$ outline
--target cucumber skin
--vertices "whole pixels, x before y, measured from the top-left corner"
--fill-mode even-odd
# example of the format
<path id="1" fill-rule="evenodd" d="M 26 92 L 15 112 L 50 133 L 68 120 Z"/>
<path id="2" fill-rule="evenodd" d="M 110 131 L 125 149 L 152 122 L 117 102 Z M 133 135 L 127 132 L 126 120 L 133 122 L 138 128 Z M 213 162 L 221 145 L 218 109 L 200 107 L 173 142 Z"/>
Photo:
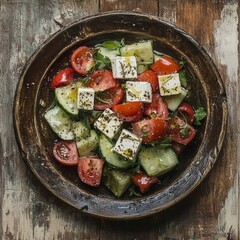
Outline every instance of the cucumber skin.
<path id="1" fill-rule="evenodd" d="M 132 174 L 123 172 L 119 170 L 118 170 L 110 169 L 112 170 L 107 170 L 107 171 L 104 178 L 103 177 L 103 182 L 113 193 L 116 197 L 121 197 L 125 192 L 131 184 L 131 180 Z"/>
<path id="2" fill-rule="evenodd" d="M 179 163 L 178 160 L 177 156 L 171 147 L 167 147 L 155 146 L 157 147 L 153 147 L 145 149 L 139 153 L 140 164 L 147 174 L 147 175 L 151 177 L 153 176 L 158 177 L 163 175 L 171 170 Z"/>
<path id="3" fill-rule="evenodd" d="M 47 110 L 44 115 L 44 117 L 53 131 L 58 135 L 58 137 L 62 139 L 63 140 L 74 140 L 75 137 L 74 134 L 71 129 L 72 127 L 73 122 L 64 110 L 63 110 L 58 106 L 56 106 L 51 109 Z M 56 127 L 53 125 L 55 124 L 51 123 L 51 118 L 53 121 L 55 116 L 55 121 L 56 121 L 60 122 L 59 115 L 62 115 L 60 116 L 62 119 L 62 127 L 60 126 L 59 128 L 59 122 Z M 66 134 L 61 134 L 62 130 L 63 131 L 66 130 Z M 58 128 L 59 130 L 56 129 Z M 68 127 L 68 132 L 67 130 Z"/>
<path id="4" fill-rule="evenodd" d="M 54 92 L 55 93 L 55 97 L 57 101 L 59 106 L 72 117 L 77 117 L 79 113 L 79 110 L 77 108 L 77 93 L 79 84 L 77 83 L 76 83 L 62 87 L 56 88 Z M 73 101 L 73 107 L 72 108 L 68 106 L 63 106 L 66 105 L 67 105 L 67 99 L 64 99 L 66 94 L 64 94 L 64 90 L 67 91 L 69 91 L 69 88 L 71 88 L 70 91 L 73 87 L 74 89 L 71 91 L 76 91 L 75 93 L 71 93 L 76 96 L 75 100 L 71 99 L 69 100 L 72 101 Z"/>
<path id="5" fill-rule="evenodd" d="M 151 40 L 148 41 L 135 43 L 134 44 L 126 45 L 120 49 L 121 56 L 135 56 L 138 64 L 152 64 L 153 62 L 153 45 Z M 147 58 L 146 56 L 147 54 Z"/>
<path id="6" fill-rule="evenodd" d="M 103 157 L 110 166 L 117 169 L 125 169 L 131 167 L 133 163 L 124 159 L 121 159 L 119 155 L 116 153 L 111 151 L 111 149 L 113 146 L 113 144 L 109 141 L 105 135 L 101 134 L 99 141 L 99 146 L 100 152 Z"/>
<path id="7" fill-rule="evenodd" d="M 168 96 L 164 97 L 164 99 L 166 102 L 168 106 L 169 110 L 173 111 L 173 112 L 177 110 L 178 107 L 187 95 L 188 91 L 182 87 L 181 89 L 181 93 L 180 93 L 176 95 Z"/>
<path id="8" fill-rule="evenodd" d="M 76 139 L 76 141 L 80 141 L 82 139 L 90 136 L 90 129 L 89 129 L 81 122 L 79 121 L 72 124 L 72 129 Z"/>
<path id="9" fill-rule="evenodd" d="M 76 142 L 78 150 L 79 156 L 85 156 L 89 154 L 94 150 L 96 149 L 99 143 L 99 138 L 95 130 L 90 130 L 90 136 L 86 138 L 82 139 L 81 140 Z"/>

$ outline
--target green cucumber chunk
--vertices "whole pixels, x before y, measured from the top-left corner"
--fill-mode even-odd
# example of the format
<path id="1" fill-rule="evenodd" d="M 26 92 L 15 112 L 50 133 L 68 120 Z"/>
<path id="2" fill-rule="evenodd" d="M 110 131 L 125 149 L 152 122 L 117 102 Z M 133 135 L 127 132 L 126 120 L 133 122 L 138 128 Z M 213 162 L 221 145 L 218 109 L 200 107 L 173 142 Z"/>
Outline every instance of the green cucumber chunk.
<path id="1" fill-rule="evenodd" d="M 146 148 L 139 153 L 139 157 L 140 163 L 143 168 L 149 177 L 154 176 L 158 177 L 166 173 L 175 167 L 178 163 L 178 159 L 176 154 L 172 149 L 171 147 L 164 147 L 158 146 L 154 147 Z"/>
<path id="2" fill-rule="evenodd" d="M 80 141 L 82 139 L 90 136 L 90 131 L 83 123 L 79 121 L 80 122 L 77 122 L 73 123 L 72 128 L 73 131 L 76 139 L 76 141 Z"/>
<path id="3" fill-rule="evenodd" d="M 121 197 L 131 184 L 131 178 L 132 174 L 120 171 L 121 170 L 116 170 L 112 169 L 110 170 L 106 170 L 108 171 L 104 174 L 105 176 L 103 179 L 104 184 L 111 190 L 116 197 Z"/>
<path id="4" fill-rule="evenodd" d="M 82 139 L 76 142 L 78 150 L 79 155 L 81 156 L 85 156 L 89 154 L 94 150 L 97 148 L 99 142 L 99 138 L 95 130 L 90 130 L 90 136 Z"/>
<path id="5" fill-rule="evenodd" d="M 124 169 L 130 167 L 132 164 L 132 162 L 124 159 L 118 154 L 110 150 L 113 148 L 113 145 L 108 139 L 105 135 L 101 134 L 99 142 L 99 145 L 100 151 L 102 155 L 105 159 L 108 164 L 115 168 Z"/>
<path id="6" fill-rule="evenodd" d="M 149 64 L 139 64 L 137 67 L 137 73 L 140 74 L 148 70 L 149 70 Z"/>
<path id="7" fill-rule="evenodd" d="M 121 56 L 135 56 L 138 64 L 149 64 L 153 63 L 153 50 L 152 41 L 150 40 L 148 41 L 136 43 L 130 45 L 126 45 L 120 49 Z"/>
<path id="8" fill-rule="evenodd" d="M 79 111 L 77 108 L 77 102 L 78 88 L 78 84 L 76 83 L 62 87 L 59 87 L 55 89 L 55 95 L 58 102 L 65 111 L 70 114 L 74 116 L 77 116 L 79 112 Z"/>
<path id="9" fill-rule="evenodd" d="M 187 96 L 188 91 L 186 90 L 187 89 L 181 88 L 181 93 L 177 94 L 178 95 L 173 95 L 164 97 L 164 99 L 167 103 L 169 110 L 174 111 L 176 111 L 178 107 L 186 96 Z"/>
<path id="10" fill-rule="evenodd" d="M 44 116 L 47 121 L 49 125 L 52 129 L 61 139 L 66 140 L 72 140 L 75 138 L 74 134 L 72 130 L 72 126 L 73 122 L 72 121 L 69 117 L 59 106 L 55 106 L 55 107 L 47 111 L 44 115 Z"/>
<path id="11" fill-rule="evenodd" d="M 113 50 L 102 47 L 99 47 L 99 48 L 98 52 L 104 56 L 104 57 L 108 57 L 110 60 L 114 59 L 115 57 L 120 55 L 120 53 L 119 49 L 115 49 Z"/>

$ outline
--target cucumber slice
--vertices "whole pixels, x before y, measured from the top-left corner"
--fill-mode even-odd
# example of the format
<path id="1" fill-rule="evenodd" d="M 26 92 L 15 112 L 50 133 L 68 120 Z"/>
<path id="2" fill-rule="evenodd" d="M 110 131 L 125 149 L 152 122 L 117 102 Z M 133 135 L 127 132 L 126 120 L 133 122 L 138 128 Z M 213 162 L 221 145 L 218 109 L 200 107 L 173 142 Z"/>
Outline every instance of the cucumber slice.
<path id="1" fill-rule="evenodd" d="M 116 153 L 111 151 L 112 147 L 113 149 L 113 144 L 108 140 L 106 136 L 102 134 L 100 137 L 99 144 L 100 151 L 102 155 L 105 159 L 107 163 L 116 168 L 123 169 L 130 167 L 132 164 L 132 162 L 126 160 L 121 158 L 119 154 Z"/>
<path id="2" fill-rule="evenodd" d="M 137 67 L 137 73 L 140 74 L 148 70 L 149 68 L 149 64 L 139 64 Z"/>
<path id="3" fill-rule="evenodd" d="M 90 130 L 90 136 L 86 138 L 80 140 L 76 142 L 78 150 L 79 155 L 81 156 L 85 156 L 91 153 L 91 151 L 95 150 L 97 148 L 99 140 L 99 138 L 95 130 Z"/>
<path id="4" fill-rule="evenodd" d="M 76 141 L 80 141 L 82 138 L 89 137 L 90 135 L 90 130 L 81 122 L 75 122 L 74 124 L 73 122 L 72 129 L 76 138 Z"/>
<path id="5" fill-rule="evenodd" d="M 106 186 L 111 190 L 116 197 L 119 197 L 127 190 L 131 183 L 131 178 L 132 174 L 123 172 L 119 170 L 115 170 L 111 169 L 112 170 L 107 170 L 107 173 L 105 174 L 105 178 L 103 178 L 103 181 Z"/>
<path id="6" fill-rule="evenodd" d="M 104 56 L 105 57 L 107 57 L 111 60 L 115 58 L 115 57 L 120 55 L 120 53 L 119 49 L 112 50 L 102 47 L 100 47 L 98 51 L 98 52 Z"/>
<path id="7" fill-rule="evenodd" d="M 121 56 L 135 56 L 138 64 L 149 64 L 153 63 L 153 52 L 152 41 L 148 41 L 136 43 L 130 45 L 126 45 L 120 49 Z"/>
<path id="8" fill-rule="evenodd" d="M 56 106 L 55 107 L 47 111 L 44 115 L 44 116 L 47 121 L 49 125 L 52 129 L 61 139 L 66 140 L 71 140 L 75 139 L 74 134 L 71 129 L 72 129 L 72 121 L 69 117 L 60 107 Z"/>
<path id="9" fill-rule="evenodd" d="M 176 111 L 178 107 L 186 96 L 187 96 L 188 91 L 186 89 L 182 88 L 181 87 L 181 92 L 180 94 L 168 96 L 164 97 L 164 99 L 167 103 L 168 107 L 171 111 Z"/>
<path id="10" fill-rule="evenodd" d="M 153 147 L 147 148 L 143 150 L 139 153 L 139 159 L 142 166 L 148 176 L 160 176 L 166 173 L 175 167 L 178 163 L 178 159 L 176 153 L 170 147 L 166 147 L 156 146 L 158 147 Z"/>
<path id="11" fill-rule="evenodd" d="M 56 88 L 55 91 L 55 95 L 58 102 L 65 111 L 70 114 L 74 116 L 77 116 L 79 112 L 79 111 L 77 108 L 77 99 L 78 85 L 75 83 L 73 84 L 62 87 Z"/>

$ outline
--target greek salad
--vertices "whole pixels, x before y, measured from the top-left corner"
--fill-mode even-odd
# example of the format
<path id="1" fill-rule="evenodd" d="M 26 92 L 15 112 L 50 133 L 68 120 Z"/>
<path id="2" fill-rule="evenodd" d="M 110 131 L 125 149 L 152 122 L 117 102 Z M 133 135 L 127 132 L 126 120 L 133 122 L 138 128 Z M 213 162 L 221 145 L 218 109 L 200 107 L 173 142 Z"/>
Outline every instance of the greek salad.
<path id="1" fill-rule="evenodd" d="M 54 158 L 61 164 L 68 166 L 76 166 L 80 181 L 92 187 L 97 187 L 101 184 L 105 185 L 116 197 L 120 197 L 125 193 L 138 196 L 144 194 L 154 185 L 159 184 L 161 179 L 179 163 L 179 155 L 194 138 L 197 132 L 196 128 L 207 115 L 202 106 L 193 107 L 186 99 L 189 93 L 184 60 L 177 61 L 168 55 L 155 51 L 151 39 L 127 44 L 123 39 L 100 43 L 94 47 L 86 46 L 79 46 L 69 57 L 69 67 L 57 72 L 51 81 L 51 86 L 55 95 L 54 102 L 43 115 L 52 130 L 58 137 L 58 141 L 54 143 L 53 152 Z"/>

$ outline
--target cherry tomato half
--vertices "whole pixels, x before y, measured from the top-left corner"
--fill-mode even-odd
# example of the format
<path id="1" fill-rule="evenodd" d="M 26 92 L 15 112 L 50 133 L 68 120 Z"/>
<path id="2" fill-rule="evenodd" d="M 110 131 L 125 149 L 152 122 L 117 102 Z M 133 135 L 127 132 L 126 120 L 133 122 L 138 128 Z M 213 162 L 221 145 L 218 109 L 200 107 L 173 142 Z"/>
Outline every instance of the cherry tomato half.
<path id="1" fill-rule="evenodd" d="M 93 72 L 91 75 L 89 82 L 88 80 L 87 86 L 93 88 L 96 92 L 100 91 L 104 91 L 118 86 L 119 84 L 117 80 L 113 78 L 112 72 L 108 70 L 104 69 L 100 70 L 98 70 Z"/>
<path id="2" fill-rule="evenodd" d="M 70 84 L 74 82 L 74 70 L 71 68 L 67 68 L 60 71 L 60 72 L 55 75 L 51 83 L 51 87 L 54 88 L 65 86 Z"/>
<path id="3" fill-rule="evenodd" d="M 152 103 L 147 104 L 145 105 L 146 107 L 144 113 L 152 118 L 161 118 L 165 120 L 169 119 L 168 118 L 169 113 L 167 104 L 162 98 L 160 95 L 161 94 L 153 94 L 152 99 Z"/>
<path id="4" fill-rule="evenodd" d="M 183 120 L 176 116 L 174 116 L 169 122 L 168 134 L 172 140 L 181 144 L 186 145 L 192 141 L 196 134 L 196 130 L 191 126 L 188 124 Z"/>
<path id="5" fill-rule="evenodd" d="M 137 173 L 132 176 L 132 180 L 135 185 L 139 187 L 139 191 L 140 189 L 141 193 L 144 193 L 149 190 L 150 187 L 154 184 L 159 182 L 158 178 L 156 177 L 149 177 L 143 173 Z"/>
<path id="6" fill-rule="evenodd" d="M 118 87 L 104 91 L 100 93 L 100 96 L 96 96 L 95 94 L 95 99 L 94 108 L 97 110 L 104 110 L 107 108 L 112 108 L 113 106 L 122 102 L 124 97 L 124 91 L 121 86 L 118 86 Z"/>
<path id="7" fill-rule="evenodd" d="M 113 110 L 117 115 L 119 118 L 126 122 L 132 122 L 140 120 L 141 116 L 142 118 L 143 108 L 143 104 L 140 102 L 129 102 L 121 104 L 120 104 L 113 106 Z"/>
<path id="8" fill-rule="evenodd" d="M 71 166 L 78 165 L 78 153 L 76 143 L 72 141 L 61 141 L 59 142 L 54 144 L 53 153 L 56 160 L 61 164 Z"/>
<path id="9" fill-rule="evenodd" d="M 194 111 L 191 105 L 185 102 L 183 102 L 183 104 L 182 102 L 178 108 L 178 112 L 182 114 L 183 114 L 186 119 L 188 124 L 192 125 L 194 120 Z M 181 117 L 181 115 L 178 116 Z"/>
<path id="10" fill-rule="evenodd" d="M 94 61 L 93 56 L 94 52 L 88 47 L 84 46 L 81 46 L 74 51 L 71 57 L 71 64 L 74 70 L 79 73 L 83 75 L 86 75 L 89 70 L 94 66 Z"/>
<path id="11" fill-rule="evenodd" d="M 100 184 L 104 162 L 103 160 L 95 157 L 82 157 L 78 159 L 78 174 L 81 180 L 86 184 L 91 186 L 98 187 Z"/>
<path id="12" fill-rule="evenodd" d="M 158 60 L 149 67 L 155 72 L 160 75 L 171 74 L 176 72 L 180 70 L 181 66 L 170 57 L 165 55 Z"/>
<path id="13" fill-rule="evenodd" d="M 148 70 L 139 75 L 137 79 L 142 82 L 148 82 L 150 83 L 152 87 L 152 91 L 153 93 L 156 92 L 159 87 L 157 74 L 151 70 Z"/>
<path id="14" fill-rule="evenodd" d="M 162 140 L 165 136 L 167 132 L 167 128 L 168 129 L 166 121 L 161 118 L 154 118 L 152 119 L 146 119 L 136 122 L 132 124 L 133 128 L 133 130 L 139 137 L 143 137 L 142 138 L 143 143 L 150 143 L 156 140 Z"/>

